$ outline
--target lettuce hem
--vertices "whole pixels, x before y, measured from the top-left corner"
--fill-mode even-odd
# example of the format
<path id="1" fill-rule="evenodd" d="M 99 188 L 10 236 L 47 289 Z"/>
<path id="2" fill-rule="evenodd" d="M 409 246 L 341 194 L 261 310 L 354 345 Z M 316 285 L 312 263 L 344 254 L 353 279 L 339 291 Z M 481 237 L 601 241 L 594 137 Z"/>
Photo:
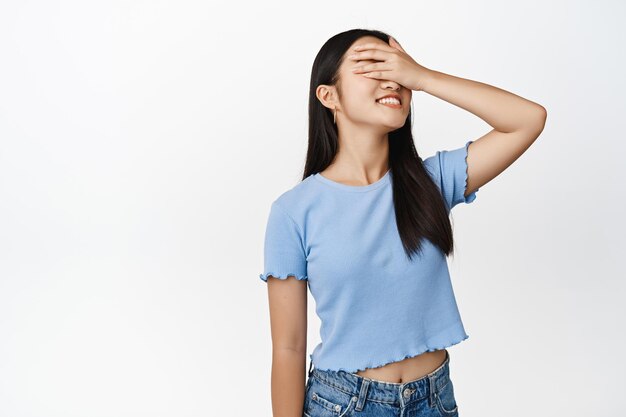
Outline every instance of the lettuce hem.
<path id="1" fill-rule="evenodd" d="M 268 279 L 270 275 L 275 278 L 282 280 L 284 280 L 291 276 L 295 277 L 298 280 L 308 280 L 308 276 L 306 275 L 300 275 L 293 273 L 282 274 L 278 274 L 270 272 L 268 272 L 264 274 L 260 274 L 259 277 L 262 281 L 267 282 Z"/>
<path id="2" fill-rule="evenodd" d="M 469 334 L 465 334 L 461 339 L 454 339 L 437 347 L 430 345 L 425 348 L 411 349 L 409 353 L 381 361 L 370 361 L 363 365 L 363 367 L 357 368 L 350 368 L 340 367 L 335 369 L 325 368 L 319 368 L 314 364 L 314 368 L 323 371 L 336 371 L 334 372 L 342 371 L 350 373 L 354 373 L 368 369 L 378 368 L 388 364 L 419 355 L 423 353 L 442 349 L 456 345 L 469 338 Z"/>

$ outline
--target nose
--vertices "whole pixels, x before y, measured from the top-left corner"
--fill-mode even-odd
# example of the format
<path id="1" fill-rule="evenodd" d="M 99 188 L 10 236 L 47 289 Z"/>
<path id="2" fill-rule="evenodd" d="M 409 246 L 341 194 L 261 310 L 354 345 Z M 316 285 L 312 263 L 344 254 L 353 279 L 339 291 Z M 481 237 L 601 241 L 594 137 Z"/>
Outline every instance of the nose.
<path id="1" fill-rule="evenodd" d="M 397 91 L 398 90 L 401 88 L 402 88 L 402 86 L 396 82 L 391 80 L 383 80 L 382 82 L 382 86 L 385 90 L 386 89 L 390 88 Z"/>

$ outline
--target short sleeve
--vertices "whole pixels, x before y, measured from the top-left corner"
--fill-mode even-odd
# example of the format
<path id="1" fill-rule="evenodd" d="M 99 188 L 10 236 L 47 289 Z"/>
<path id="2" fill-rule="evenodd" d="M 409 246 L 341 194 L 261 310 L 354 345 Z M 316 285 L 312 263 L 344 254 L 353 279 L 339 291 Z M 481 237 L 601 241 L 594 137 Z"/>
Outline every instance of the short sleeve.
<path id="1" fill-rule="evenodd" d="M 267 222 L 264 243 L 264 273 L 260 274 L 260 279 L 266 282 L 270 275 L 276 278 L 285 279 L 289 276 L 293 276 L 299 280 L 308 280 L 307 273 L 307 264 L 302 233 L 298 225 L 284 209 L 275 201 L 271 207 L 269 217 Z"/>
<path id="2" fill-rule="evenodd" d="M 435 155 L 427 158 L 422 162 L 439 188 L 449 211 L 455 206 L 460 203 L 472 203 L 475 199 L 478 188 L 466 197 L 464 195 L 467 184 L 467 157 L 469 144 L 474 142 L 470 140 L 462 147 L 457 149 L 437 151 Z"/>

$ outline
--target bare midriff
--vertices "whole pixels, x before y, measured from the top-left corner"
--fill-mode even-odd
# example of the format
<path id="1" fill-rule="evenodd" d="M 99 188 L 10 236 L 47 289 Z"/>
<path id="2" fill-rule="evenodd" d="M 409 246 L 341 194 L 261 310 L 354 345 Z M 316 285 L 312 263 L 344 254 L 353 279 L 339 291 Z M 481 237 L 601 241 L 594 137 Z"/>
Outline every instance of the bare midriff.
<path id="1" fill-rule="evenodd" d="M 355 372 L 357 375 L 371 379 L 387 382 L 398 383 L 404 383 L 419 379 L 437 369 L 446 360 L 446 350 L 442 349 L 429 352 L 425 352 L 419 355 L 394 362 L 375 368 L 370 368 L 360 371 Z"/>

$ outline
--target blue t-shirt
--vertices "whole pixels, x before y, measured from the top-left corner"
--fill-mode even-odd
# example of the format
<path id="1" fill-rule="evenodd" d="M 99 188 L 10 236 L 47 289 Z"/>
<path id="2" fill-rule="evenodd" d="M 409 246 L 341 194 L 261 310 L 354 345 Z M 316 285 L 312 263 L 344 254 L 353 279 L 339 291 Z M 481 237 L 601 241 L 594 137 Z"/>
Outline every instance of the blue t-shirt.
<path id="1" fill-rule="evenodd" d="M 444 348 L 468 339 L 458 310 L 444 253 L 427 239 L 423 238 L 423 252 L 409 261 L 402 244 L 396 223 L 392 194 L 392 174 L 389 170 L 380 180 L 366 186 L 350 186 L 333 181 L 317 173 L 310 176 L 279 196 L 272 204 L 266 228 L 264 247 L 264 273 L 259 276 L 265 282 L 270 275 L 281 280 L 293 275 L 300 280 L 307 280 L 321 323 L 320 334 L 321 340 L 309 357 L 316 368 L 352 372 L 380 366 L 425 352 Z M 460 202 L 471 203 L 475 199 L 477 190 L 464 198 L 467 175 L 467 151 L 470 141 L 459 149 L 439 151 L 423 161 L 424 166 L 440 190 L 448 212 Z"/>

